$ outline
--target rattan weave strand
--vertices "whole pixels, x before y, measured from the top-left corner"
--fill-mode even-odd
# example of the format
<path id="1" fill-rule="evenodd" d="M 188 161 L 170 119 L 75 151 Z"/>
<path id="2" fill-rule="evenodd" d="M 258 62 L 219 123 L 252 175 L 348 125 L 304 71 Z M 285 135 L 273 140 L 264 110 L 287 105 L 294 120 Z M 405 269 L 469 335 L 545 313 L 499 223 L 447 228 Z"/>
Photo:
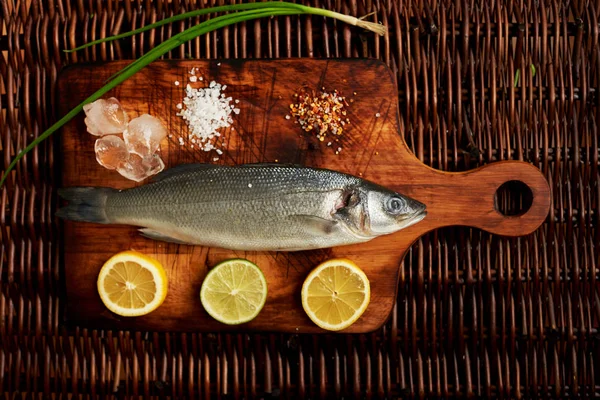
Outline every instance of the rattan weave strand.
<path id="1" fill-rule="evenodd" d="M 599 133 L 600 1 L 461 1 L 340 0 L 309 3 L 358 16 L 376 12 L 370 18 L 389 26 L 389 34 L 383 38 L 321 18 L 282 17 L 243 24 L 204 36 L 168 54 L 167 58 L 370 57 L 383 59 L 397 75 L 402 133 L 415 153 L 424 163 L 446 171 L 464 170 L 499 160 L 515 159 L 528 161 L 541 169 L 552 186 L 551 213 L 540 229 L 528 237 L 508 239 L 465 228 L 448 228 L 431 233 L 414 245 L 401 267 L 398 299 L 392 316 L 382 329 L 369 335 L 196 334 L 102 331 L 63 327 L 64 298 L 58 225 L 53 215 L 57 202 L 57 137 L 43 144 L 19 163 L 15 174 L 0 190 L 0 388 L 6 399 L 20 393 L 30 398 L 72 395 L 76 398 L 151 396 L 187 398 L 308 398 L 487 397 L 498 398 L 563 397 L 600 398 L 600 214 Z M 62 49 L 141 26 L 182 11 L 208 6 L 200 1 L 1 0 L 0 73 L 0 154 L 3 171 L 14 155 L 55 119 L 55 84 L 59 70 L 72 63 L 134 58 L 195 21 L 184 22 L 68 56 Z M 513 213 L 518 202 L 513 195 L 501 195 L 502 209 Z"/>

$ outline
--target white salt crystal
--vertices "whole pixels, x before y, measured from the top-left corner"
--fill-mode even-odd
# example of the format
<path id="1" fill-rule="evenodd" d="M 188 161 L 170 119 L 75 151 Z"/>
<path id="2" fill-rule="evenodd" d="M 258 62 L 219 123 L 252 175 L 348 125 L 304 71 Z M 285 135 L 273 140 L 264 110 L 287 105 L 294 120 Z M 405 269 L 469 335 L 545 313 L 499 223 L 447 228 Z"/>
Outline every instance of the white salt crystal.
<path id="1" fill-rule="evenodd" d="M 192 82 L 196 82 L 197 81 L 197 77 L 196 76 L 192 76 L 188 79 Z"/>
<path id="2" fill-rule="evenodd" d="M 218 131 L 223 128 L 228 128 L 233 122 L 231 116 L 232 112 L 239 114 L 241 111 L 229 103 L 233 101 L 233 97 L 227 97 L 221 92 L 227 87 L 211 80 L 209 87 L 194 89 L 188 84 L 186 88 L 186 95 L 183 101 L 181 111 L 176 114 L 184 119 L 189 129 L 189 139 L 204 151 L 210 151 L 216 148 L 211 142 L 222 134 Z"/>
<path id="3" fill-rule="evenodd" d="M 176 80 L 174 83 L 176 86 L 179 86 L 180 82 Z"/>

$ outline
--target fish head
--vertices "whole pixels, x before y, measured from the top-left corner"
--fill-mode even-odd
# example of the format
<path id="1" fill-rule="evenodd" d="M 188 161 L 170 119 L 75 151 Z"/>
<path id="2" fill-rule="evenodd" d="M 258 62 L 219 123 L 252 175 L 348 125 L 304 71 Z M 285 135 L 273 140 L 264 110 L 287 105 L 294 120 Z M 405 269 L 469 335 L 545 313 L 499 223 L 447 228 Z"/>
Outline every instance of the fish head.
<path id="1" fill-rule="evenodd" d="M 427 214 L 425 204 L 406 196 L 383 188 L 375 188 L 367 191 L 368 214 L 370 223 L 370 229 L 371 235 L 376 236 L 392 233 L 408 227 L 417 223 L 424 219 Z"/>
<path id="2" fill-rule="evenodd" d="M 334 215 L 345 224 L 356 236 L 365 237 L 375 237 L 395 232 L 417 223 L 424 219 L 427 214 L 425 204 L 406 196 L 373 184 L 367 184 L 345 191 Z"/>

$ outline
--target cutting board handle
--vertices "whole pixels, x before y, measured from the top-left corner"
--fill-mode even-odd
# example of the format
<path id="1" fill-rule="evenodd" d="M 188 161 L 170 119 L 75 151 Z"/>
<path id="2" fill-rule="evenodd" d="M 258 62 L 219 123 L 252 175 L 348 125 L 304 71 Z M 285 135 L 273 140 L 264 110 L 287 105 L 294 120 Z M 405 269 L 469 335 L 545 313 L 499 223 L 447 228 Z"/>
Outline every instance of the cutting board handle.
<path id="1" fill-rule="evenodd" d="M 550 204 L 550 189 L 546 179 L 539 169 L 529 163 L 518 161 L 502 161 L 486 165 L 466 172 L 450 173 L 429 168 L 429 174 L 421 174 L 417 181 L 411 183 L 415 198 L 427 204 L 428 216 L 423 222 L 423 231 L 451 225 L 469 226 L 485 230 L 491 233 L 506 236 L 518 236 L 530 234 L 540 226 L 548 215 Z M 531 205 L 527 208 L 524 200 L 522 212 L 515 215 L 505 215 L 499 210 L 497 193 L 503 184 L 516 181 L 517 190 L 530 191 L 524 198 L 529 198 Z"/>

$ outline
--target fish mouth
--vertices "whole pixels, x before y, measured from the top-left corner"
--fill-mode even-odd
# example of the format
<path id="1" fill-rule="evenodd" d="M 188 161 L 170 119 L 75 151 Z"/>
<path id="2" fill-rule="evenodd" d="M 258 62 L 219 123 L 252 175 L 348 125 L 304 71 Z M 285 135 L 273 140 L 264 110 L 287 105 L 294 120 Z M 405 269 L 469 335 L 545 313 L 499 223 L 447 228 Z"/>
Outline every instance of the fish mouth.
<path id="1" fill-rule="evenodd" d="M 414 214 L 409 218 L 405 220 L 405 224 L 404 228 L 414 225 L 421 221 L 427 216 L 427 212 L 425 208 L 423 208 L 423 209 Z"/>

